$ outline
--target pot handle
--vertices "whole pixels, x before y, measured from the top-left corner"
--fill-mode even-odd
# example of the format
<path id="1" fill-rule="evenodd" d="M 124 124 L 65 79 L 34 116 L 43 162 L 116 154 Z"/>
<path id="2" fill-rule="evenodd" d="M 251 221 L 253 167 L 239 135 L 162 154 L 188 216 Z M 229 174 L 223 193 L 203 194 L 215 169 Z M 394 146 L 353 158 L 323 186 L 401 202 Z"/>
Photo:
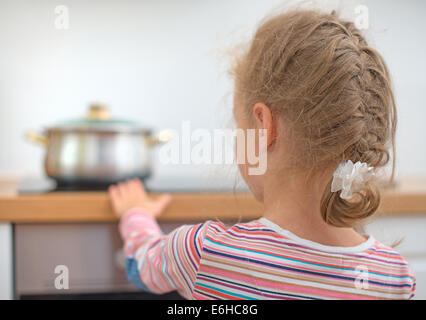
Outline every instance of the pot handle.
<path id="1" fill-rule="evenodd" d="M 39 145 L 47 146 L 48 142 L 48 138 L 42 135 L 38 134 L 34 132 L 27 132 L 25 135 L 26 139 L 34 143 L 41 144 Z"/>
<path id="2" fill-rule="evenodd" d="M 172 135 L 170 131 L 166 130 L 162 130 L 164 131 L 161 131 L 157 134 L 152 136 L 148 136 L 147 138 L 147 142 L 149 146 L 154 146 L 156 145 L 165 143 L 171 140 L 172 139 Z"/>

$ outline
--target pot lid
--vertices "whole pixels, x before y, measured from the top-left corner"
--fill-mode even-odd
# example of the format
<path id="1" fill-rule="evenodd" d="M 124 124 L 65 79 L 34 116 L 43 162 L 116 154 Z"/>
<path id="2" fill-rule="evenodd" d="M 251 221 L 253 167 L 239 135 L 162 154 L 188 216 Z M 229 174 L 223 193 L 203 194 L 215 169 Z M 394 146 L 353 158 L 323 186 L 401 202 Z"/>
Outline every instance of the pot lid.
<path id="1" fill-rule="evenodd" d="M 49 129 L 49 130 L 72 131 L 95 131 L 118 132 L 124 131 L 126 132 L 130 131 L 141 132 L 149 132 L 150 130 L 142 125 L 142 124 L 134 121 L 121 119 L 112 118 L 108 109 L 106 106 L 98 104 L 93 104 L 89 106 L 86 118 L 74 119 L 62 122 Z"/>

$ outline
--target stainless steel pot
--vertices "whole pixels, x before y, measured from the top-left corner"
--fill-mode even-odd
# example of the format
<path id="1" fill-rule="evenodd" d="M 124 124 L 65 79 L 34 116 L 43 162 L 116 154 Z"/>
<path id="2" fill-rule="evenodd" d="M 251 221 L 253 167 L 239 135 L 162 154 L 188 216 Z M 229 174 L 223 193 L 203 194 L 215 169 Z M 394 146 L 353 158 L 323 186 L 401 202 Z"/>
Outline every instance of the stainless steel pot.
<path id="1" fill-rule="evenodd" d="M 165 131 L 153 137 L 151 130 L 145 128 L 134 122 L 129 121 L 112 119 L 109 114 L 108 109 L 99 105 L 91 105 L 86 119 L 72 120 L 46 129 L 43 134 L 28 133 L 27 138 L 32 141 L 43 144 L 46 148 L 45 165 L 45 171 L 48 176 L 60 182 L 71 183 L 112 183 L 129 178 L 146 178 L 151 174 L 152 166 L 152 157 L 151 150 L 154 145 L 168 141 L 169 137 Z"/>

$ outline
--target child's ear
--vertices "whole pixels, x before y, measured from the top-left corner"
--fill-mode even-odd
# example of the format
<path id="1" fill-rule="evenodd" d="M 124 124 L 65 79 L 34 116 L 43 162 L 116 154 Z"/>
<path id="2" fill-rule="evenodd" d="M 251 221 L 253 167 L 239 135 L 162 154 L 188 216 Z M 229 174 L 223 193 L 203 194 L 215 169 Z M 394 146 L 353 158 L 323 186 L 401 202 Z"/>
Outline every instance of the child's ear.
<path id="1" fill-rule="evenodd" d="M 276 134 L 276 126 L 273 118 L 271 109 L 263 103 L 258 103 L 254 104 L 253 111 L 253 117 L 254 117 L 257 129 L 267 129 L 267 147 L 271 144 L 275 138 Z"/>

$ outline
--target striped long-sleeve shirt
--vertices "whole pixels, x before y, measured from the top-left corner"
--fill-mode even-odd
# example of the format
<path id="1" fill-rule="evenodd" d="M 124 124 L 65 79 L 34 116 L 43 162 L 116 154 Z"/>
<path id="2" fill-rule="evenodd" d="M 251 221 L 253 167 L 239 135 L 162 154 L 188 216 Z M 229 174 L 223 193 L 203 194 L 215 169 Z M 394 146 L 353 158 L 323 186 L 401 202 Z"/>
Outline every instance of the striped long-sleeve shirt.
<path id="1" fill-rule="evenodd" d="M 141 209 L 132 209 L 120 219 L 120 233 L 123 239 L 126 258 L 126 269 L 128 280 L 143 290 L 158 294 L 176 290 L 186 299 L 409 299 L 413 297 L 415 288 L 415 278 L 407 262 L 399 253 L 379 242 L 371 236 L 363 243 L 354 247 L 336 247 L 322 245 L 299 237 L 264 218 L 227 227 L 222 223 L 211 221 L 194 225 L 183 225 L 167 235 L 162 233 L 157 222 Z"/>

